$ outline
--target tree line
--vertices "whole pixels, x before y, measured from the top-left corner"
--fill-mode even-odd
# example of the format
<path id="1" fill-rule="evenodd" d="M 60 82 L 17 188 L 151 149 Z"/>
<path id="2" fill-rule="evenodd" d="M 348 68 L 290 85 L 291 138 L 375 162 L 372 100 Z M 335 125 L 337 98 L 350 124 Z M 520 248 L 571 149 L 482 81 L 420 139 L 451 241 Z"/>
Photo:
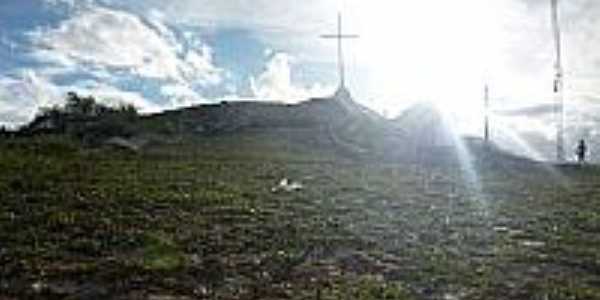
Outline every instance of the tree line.
<path id="1" fill-rule="evenodd" d="M 115 106 L 111 106 L 98 102 L 94 96 L 82 96 L 73 91 L 66 94 L 66 100 L 63 105 L 57 105 L 50 107 L 42 107 L 31 122 L 22 126 L 13 133 L 4 127 L 0 128 L 0 135 L 9 136 L 27 136 L 45 134 L 65 134 L 73 136 L 87 142 L 96 142 L 108 137 L 119 136 L 130 136 L 134 134 L 134 125 L 135 121 L 139 116 L 137 108 L 131 104 L 124 104 Z"/>

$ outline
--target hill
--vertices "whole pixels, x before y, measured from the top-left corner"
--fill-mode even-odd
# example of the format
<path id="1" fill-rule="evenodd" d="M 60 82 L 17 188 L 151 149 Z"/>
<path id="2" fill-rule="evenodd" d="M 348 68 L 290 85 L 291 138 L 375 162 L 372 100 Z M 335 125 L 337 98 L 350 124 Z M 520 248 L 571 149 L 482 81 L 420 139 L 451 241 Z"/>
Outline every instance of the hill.
<path id="1" fill-rule="evenodd" d="M 466 155 L 494 161 L 515 158 L 493 145 L 482 148 L 458 135 L 434 106 L 423 104 L 412 106 L 396 119 L 388 120 L 356 102 L 346 89 L 340 89 L 331 97 L 310 99 L 297 104 L 287 104 L 275 102 L 226 102 L 201 105 L 149 115 L 138 115 L 132 107 L 112 108 L 97 104 L 92 97 L 82 98 L 73 93 L 69 94 L 66 108 L 53 108 L 44 112 L 19 132 L 23 135 L 66 134 L 75 137 L 90 147 L 106 145 L 138 152 L 165 143 L 176 143 L 182 140 L 196 141 L 198 146 L 211 137 L 234 136 L 243 141 L 247 136 L 260 135 L 289 148 L 305 149 L 312 146 L 348 158 L 435 165 L 459 165 Z"/>
<path id="2" fill-rule="evenodd" d="M 560 178 L 537 164 L 514 157 L 489 160 L 490 147 L 473 138 L 463 141 L 471 153 L 469 165 L 422 165 L 346 155 L 326 133 L 302 126 L 294 127 L 253 127 L 220 133 L 185 133 L 165 139 L 136 153 L 81 146 L 81 141 L 68 135 L 41 135 L 0 141 L 0 241 L 0 298 L 15 299 L 90 299 L 407 299 L 523 299 L 550 298 L 594 299 L 598 293 L 597 237 L 600 191 L 597 184 L 599 171 L 593 166 L 563 171 Z"/>
<path id="3" fill-rule="evenodd" d="M 87 125 L 103 123 L 102 116 L 81 115 L 76 121 L 66 118 L 64 134 L 41 134 L 0 140 L 0 241 L 0 298 L 103 299 L 203 299 L 521 299 L 551 298 L 596 299 L 599 263 L 595 258 L 600 241 L 597 237 L 599 170 L 592 166 L 555 170 L 546 165 L 510 155 L 478 139 L 455 138 L 433 125 L 443 121 L 428 106 L 414 107 L 397 120 L 387 121 L 338 95 L 333 98 L 315 99 L 296 105 L 251 102 L 206 105 L 147 116 L 109 115 L 123 121 L 133 133 L 115 144 L 149 138 L 157 141 L 137 151 L 121 151 L 93 146 L 71 133 L 75 123 L 92 132 Z"/>
<path id="4" fill-rule="evenodd" d="M 337 151 L 351 155 L 373 154 L 384 149 L 382 142 L 390 137 L 396 136 L 398 132 L 390 126 L 389 122 L 377 114 L 355 102 L 345 89 L 337 92 L 333 97 L 311 99 L 297 104 L 287 104 L 271 102 L 228 102 L 224 101 L 218 104 L 211 104 L 164 112 L 159 114 L 142 117 L 137 127 L 140 133 L 155 133 L 167 136 L 186 136 L 186 138 L 204 138 L 210 136 L 260 131 L 279 133 L 282 139 L 285 133 L 309 136 L 313 140 L 318 140 L 320 145 L 335 147 Z"/>

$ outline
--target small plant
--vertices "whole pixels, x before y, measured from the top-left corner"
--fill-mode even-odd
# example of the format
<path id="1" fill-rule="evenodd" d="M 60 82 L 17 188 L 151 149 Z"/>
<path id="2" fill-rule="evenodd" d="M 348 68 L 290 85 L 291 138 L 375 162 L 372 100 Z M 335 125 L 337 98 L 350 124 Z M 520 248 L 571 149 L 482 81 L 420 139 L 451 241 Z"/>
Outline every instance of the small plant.
<path id="1" fill-rule="evenodd" d="M 170 236 L 163 232 L 158 232 L 154 233 L 146 233 L 142 239 L 142 251 L 141 264 L 143 268 L 150 270 L 161 270 L 166 271 L 176 269 L 180 267 L 184 264 L 185 260 L 184 256 L 176 243 L 172 240 Z"/>
<path id="2" fill-rule="evenodd" d="M 397 282 L 391 282 L 383 280 L 381 277 L 372 275 L 365 275 L 355 278 L 341 278 L 336 280 L 329 288 L 325 289 L 320 292 L 321 299 L 325 300 L 330 299 L 345 299 L 368 300 L 410 300 L 414 299 L 413 297 L 404 284 Z"/>

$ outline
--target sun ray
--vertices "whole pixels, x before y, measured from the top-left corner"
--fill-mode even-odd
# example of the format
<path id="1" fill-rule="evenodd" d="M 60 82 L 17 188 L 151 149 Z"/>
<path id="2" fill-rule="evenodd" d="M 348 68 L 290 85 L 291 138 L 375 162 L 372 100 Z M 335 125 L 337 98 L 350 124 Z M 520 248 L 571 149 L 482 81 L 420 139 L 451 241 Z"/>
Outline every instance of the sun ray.
<path id="1" fill-rule="evenodd" d="M 494 118 L 495 130 L 509 139 L 511 145 L 514 145 L 520 149 L 528 157 L 540 162 L 548 160 L 540 151 L 539 151 L 523 138 L 517 131 L 513 130 L 507 122 L 502 118 L 498 117 Z M 567 177 L 562 174 L 556 169 L 546 164 L 542 164 L 545 170 L 555 178 L 562 184 L 568 184 L 569 181 Z"/>
<path id="2" fill-rule="evenodd" d="M 480 177 L 474 163 L 475 157 L 466 143 L 461 133 L 456 127 L 456 123 L 450 113 L 439 106 L 434 104 L 434 108 L 441 118 L 441 125 L 445 128 L 444 132 L 451 141 L 451 145 L 456 155 L 460 168 L 460 175 L 464 185 L 467 189 L 469 198 L 473 199 L 483 214 L 488 216 L 489 212 L 489 203 L 484 191 Z"/>

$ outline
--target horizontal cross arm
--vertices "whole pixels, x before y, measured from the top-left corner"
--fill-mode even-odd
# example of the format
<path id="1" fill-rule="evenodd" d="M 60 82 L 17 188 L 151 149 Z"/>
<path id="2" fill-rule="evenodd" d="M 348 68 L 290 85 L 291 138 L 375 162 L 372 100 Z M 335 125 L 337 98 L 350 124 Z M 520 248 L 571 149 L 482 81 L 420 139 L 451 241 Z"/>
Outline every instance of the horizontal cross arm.
<path id="1" fill-rule="evenodd" d="M 321 35 L 321 38 L 336 38 L 334 39 L 343 38 L 359 38 L 359 35 L 340 35 L 334 34 L 332 35 Z"/>

